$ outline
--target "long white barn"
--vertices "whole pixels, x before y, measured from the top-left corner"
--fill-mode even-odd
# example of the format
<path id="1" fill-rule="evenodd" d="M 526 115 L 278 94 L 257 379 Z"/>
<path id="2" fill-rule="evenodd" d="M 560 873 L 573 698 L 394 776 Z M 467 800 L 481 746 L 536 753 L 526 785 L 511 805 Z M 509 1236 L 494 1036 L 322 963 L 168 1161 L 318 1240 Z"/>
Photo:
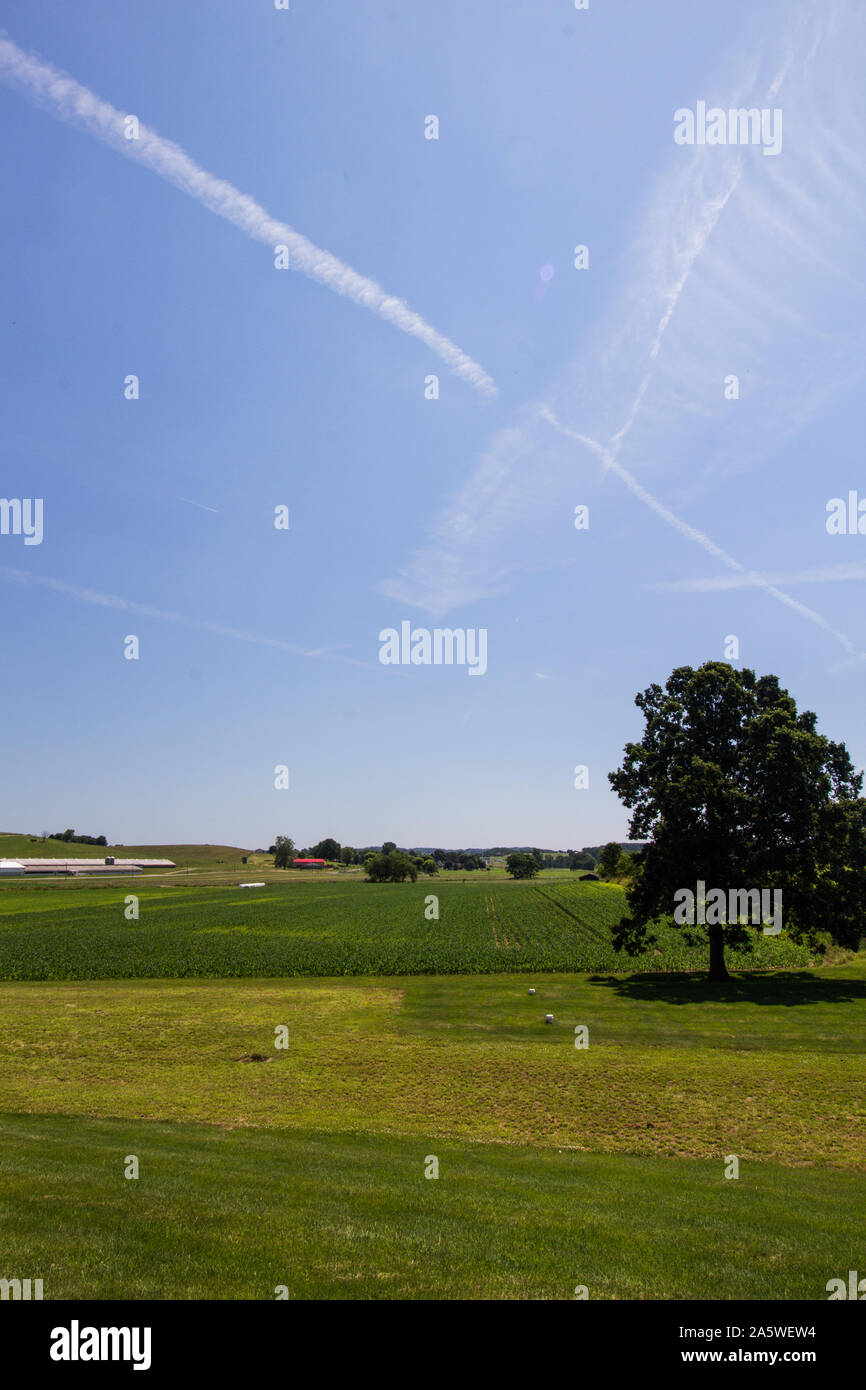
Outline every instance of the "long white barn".
<path id="1" fill-rule="evenodd" d="M 85 874 L 138 873 L 147 868 L 163 868 L 168 869 L 176 867 L 175 862 L 167 859 L 138 858 L 129 859 L 107 856 L 102 859 L 90 859 L 82 857 L 68 859 L 56 857 L 9 859 L 0 859 L 0 877 L 45 874 L 72 875 Z"/>

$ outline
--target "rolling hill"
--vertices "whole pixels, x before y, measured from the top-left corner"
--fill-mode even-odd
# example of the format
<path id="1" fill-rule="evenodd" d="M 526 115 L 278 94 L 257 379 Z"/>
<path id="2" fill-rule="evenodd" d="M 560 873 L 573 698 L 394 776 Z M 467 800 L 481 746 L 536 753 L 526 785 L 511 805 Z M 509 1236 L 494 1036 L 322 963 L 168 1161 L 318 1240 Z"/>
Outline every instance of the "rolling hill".
<path id="1" fill-rule="evenodd" d="M 0 858 L 103 858 L 108 855 L 124 858 L 140 857 L 172 859 L 179 867 L 195 866 L 232 869 L 240 867 L 244 855 L 252 862 L 270 862 L 270 856 L 254 856 L 253 851 L 234 846 L 198 844 L 152 845 L 123 845 L 96 846 L 50 839 L 26 834 L 0 833 Z"/>

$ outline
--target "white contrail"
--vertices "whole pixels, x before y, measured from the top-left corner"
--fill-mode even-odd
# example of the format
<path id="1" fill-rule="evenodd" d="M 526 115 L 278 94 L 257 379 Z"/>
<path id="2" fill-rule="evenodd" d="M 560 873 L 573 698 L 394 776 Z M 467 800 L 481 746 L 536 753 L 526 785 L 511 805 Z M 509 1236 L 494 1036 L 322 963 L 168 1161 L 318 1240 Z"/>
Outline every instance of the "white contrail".
<path id="1" fill-rule="evenodd" d="M 87 131 L 118 152 L 141 163 L 221 217 L 268 247 L 288 246 L 290 267 L 374 312 L 400 330 L 423 341 L 457 375 L 488 397 L 498 393 L 493 379 L 455 344 L 437 331 L 403 301 L 388 294 L 378 283 L 361 275 L 287 225 L 272 218 L 265 209 L 235 187 L 202 169 L 179 147 L 139 122 L 137 138 L 125 137 L 126 116 L 71 77 L 18 47 L 12 40 L 0 36 L 0 80 L 60 120 Z"/>
<path id="2" fill-rule="evenodd" d="M 656 583 L 652 588 L 675 592 L 717 591 L 751 587 L 761 587 L 766 584 L 783 584 L 788 585 L 843 582 L 866 580 L 866 562 L 852 562 L 835 565 L 795 571 L 776 571 L 770 572 L 746 571 L 741 574 L 731 574 Z"/>
<path id="3" fill-rule="evenodd" d="M 205 504 L 199 503 L 191 499 L 186 499 L 178 496 L 178 500 L 208 512 L 218 514 L 218 509 L 212 507 Z"/>
<path id="4" fill-rule="evenodd" d="M 732 175 L 723 193 L 706 201 L 700 209 L 698 226 L 692 233 L 690 245 L 682 257 L 683 265 L 678 278 L 668 291 L 665 308 L 657 326 L 648 354 L 649 364 L 654 364 L 659 354 L 664 336 L 697 260 L 707 244 L 723 210 L 740 182 L 743 168 L 742 159 L 736 159 Z M 612 452 L 618 452 L 623 440 L 632 428 L 652 379 L 654 367 L 650 365 L 645 372 L 623 425 L 611 438 Z"/>
<path id="5" fill-rule="evenodd" d="M 704 533 L 684 521 L 657 499 L 616 458 L 611 450 L 595 440 L 560 424 L 550 407 L 544 406 L 539 412 L 557 431 L 583 444 L 603 459 L 608 469 L 621 479 L 632 493 L 669 525 L 694 542 L 736 574 L 747 576 L 749 582 L 835 638 L 851 656 L 859 659 L 864 656 L 845 634 L 836 629 L 819 613 L 796 600 L 754 570 L 750 571 Z"/>
<path id="6" fill-rule="evenodd" d="M 337 654 L 335 650 L 303 648 L 269 636 L 249 632 L 129 600 L 119 596 L 96 591 L 66 581 L 0 565 L 0 576 L 16 582 L 34 584 L 96 606 L 117 610 L 145 618 L 174 623 L 253 644 L 272 648 L 298 656 L 337 661 L 374 670 L 379 669 L 373 664 Z"/>

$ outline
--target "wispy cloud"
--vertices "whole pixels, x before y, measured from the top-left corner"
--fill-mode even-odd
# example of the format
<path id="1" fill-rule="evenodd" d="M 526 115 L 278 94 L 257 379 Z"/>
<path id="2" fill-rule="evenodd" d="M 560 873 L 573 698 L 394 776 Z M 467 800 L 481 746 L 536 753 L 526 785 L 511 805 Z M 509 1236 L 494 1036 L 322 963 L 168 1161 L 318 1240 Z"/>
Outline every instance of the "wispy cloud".
<path id="1" fill-rule="evenodd" d="M 25 51 L 8 38 L 0 37 L 0 80 L 61 121 L 88 132 L 119 153 L 142 164 L 217 215 L 224 218 L 253 239 L 271 248 L 281 244 L 289 248 L 290 267 L 373 312 L 401 331 L 420 340 L 456 374 L 486 396 L 496 395 L 495 382 L 482 367 L 405 303 L 307 239 L 288 224 L 275 219 L 252 198 L 200 167 L 176 144 L 159 136 L 156 132 L 140 122 L 137 139 L 125 138 L 125 115 L 71 77 Z"/>
<path id="2" fill-rule="evenodd" d="M 501 429 L 425 542 L 381 588 L 385 594 L 436 613 L 507 589 L 523 567 L 536 564 L 526 550 L 551 536 L 551 518 L 562 517 L 610 472 L 656 515 L 731 571 L 737 588 L 748 568 L 682 516 L 684 504 L 731 477 L 762 465 L 780 444 L 863 376 L 864 298 L 861 251 L 866 222 L 862 177 L 852 178 L 852 165 L 865 125 L 858 72 L 857 7 L 831 2 L 825 7 L 789 4 L 769 40 L 755 45 L 746 79 L 717 82 L 705 95 L 725 106 L 785 103 L 786 143 L 782 159 L 763 159 L 738 146 L 677 149 L 655 187 L 634 242 L 621 294 L 544 398 L 526 405 L 509 428 Z M 784 593 L 771 576 L 748 581 L 855 652 L 854 644 L 826 618 Z M 677 511 L 657 500 L 662 479 L 674 481 Z M 730 373 L 739 377 L 739 400 L 725 399 L 723 384 Z M 582 456 L 561 447 L 564 437 L 583 444 Z"/>
<path id="3" fill-rule="evenodd" d="M 137 617 L 182 625 L 219 636 L 274 649 L 301 657 L 335 661 L 372 670 L 379 669 L 376 665 L 339 654 L 336 648 L 309 649 L 272 637 L 162 609 L 51 577 L 0 565 L 0 576 L 12 582 L 38 586 L 91 605 L 118 611 Z"/>

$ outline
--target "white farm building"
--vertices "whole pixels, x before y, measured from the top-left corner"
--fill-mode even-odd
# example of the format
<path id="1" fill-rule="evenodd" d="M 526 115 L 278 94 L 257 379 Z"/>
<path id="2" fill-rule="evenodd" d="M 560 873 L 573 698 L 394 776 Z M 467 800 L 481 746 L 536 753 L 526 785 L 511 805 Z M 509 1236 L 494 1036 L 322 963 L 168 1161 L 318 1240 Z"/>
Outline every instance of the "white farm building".
<path id="1" fill-rule="evenodd" d="M 151 859 L 147 858 L 123 859 L 108 856 L 104 859 L 74 858 L 25 858 L 18 860 L 0 860 L 0 876 L 63 875 L 69 876 L 111 874 L 138 874 L 144 869 L 170 869 L 176 867 L 174 862 L 167 859 Z"/>

